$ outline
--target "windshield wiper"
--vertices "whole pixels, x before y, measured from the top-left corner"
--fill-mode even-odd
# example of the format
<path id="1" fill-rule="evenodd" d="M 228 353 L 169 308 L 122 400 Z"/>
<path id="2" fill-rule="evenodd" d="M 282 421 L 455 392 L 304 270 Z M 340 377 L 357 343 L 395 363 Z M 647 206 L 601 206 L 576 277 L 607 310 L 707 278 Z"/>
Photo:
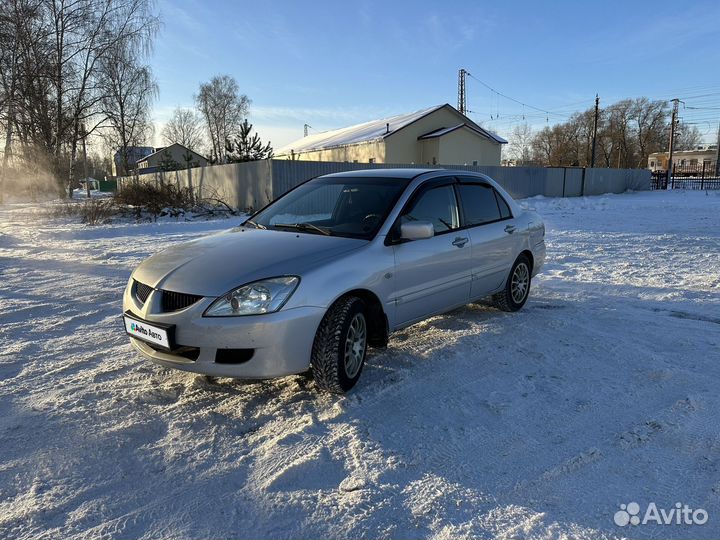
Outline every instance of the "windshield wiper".
<path id="1" fill-rule="evenodd" d="M 258 229 L 262 229 L 266 231 L 267 227 L 261 224 L 255 222 L 251 220 L 246 220 L 243 224 L 243 226 L 248 224 Z"/>
<path id="2" fill-rule="evenodd" d="M 325 235 L 331 235 L 331 232 L 329 230 L 323 229 L 311 223 L 304 222 L 302 223 L 283 224 L 279 223 L 273 224 L 274 227 L 291 228 L 300 230 L 305 231 L 313 231 Z"/>

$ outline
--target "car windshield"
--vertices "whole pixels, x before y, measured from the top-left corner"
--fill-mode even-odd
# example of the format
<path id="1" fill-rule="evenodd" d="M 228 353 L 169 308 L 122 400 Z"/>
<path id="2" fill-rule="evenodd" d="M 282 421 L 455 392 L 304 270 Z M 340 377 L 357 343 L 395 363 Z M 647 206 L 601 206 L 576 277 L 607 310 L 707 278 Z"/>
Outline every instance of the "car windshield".
<path id="1" fill-rule="evenodd" d="M 328 177 L 311 180 L 291 191 L 246 221 L 245 225 L 260 228 L 355 238 L 370 239 L 375 235 L 410 180 L 396 178 L 354 177 Z"/>

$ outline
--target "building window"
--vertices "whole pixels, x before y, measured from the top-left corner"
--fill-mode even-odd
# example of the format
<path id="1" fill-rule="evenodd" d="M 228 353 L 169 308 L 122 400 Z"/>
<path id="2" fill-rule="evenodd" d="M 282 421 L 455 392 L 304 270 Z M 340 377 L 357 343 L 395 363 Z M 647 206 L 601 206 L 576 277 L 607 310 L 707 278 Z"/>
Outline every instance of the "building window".
<path id="1" fill-rule="evenodd" d="M 655 167 L 655 162 L 653 161 L 650 162 L 650 167 L 653 168 Z"/>
<path id="2" fill-rule="evenodd" d="M 472 164 L 474 165 L 472 166 L 478 166 L 478 161 L 476 160 L 474 160 Z"/>

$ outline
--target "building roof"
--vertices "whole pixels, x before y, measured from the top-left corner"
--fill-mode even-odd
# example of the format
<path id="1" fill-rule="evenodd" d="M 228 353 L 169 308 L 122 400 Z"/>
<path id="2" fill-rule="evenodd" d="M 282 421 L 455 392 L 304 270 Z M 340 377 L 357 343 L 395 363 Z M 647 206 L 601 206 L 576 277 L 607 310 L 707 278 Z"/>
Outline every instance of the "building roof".
<path id="1" fill-rule="evenodd" d="M 143 157 L 137 160 L 136 164 L 147 160 L 152 157 L 157 155 L 174 146 L 177 146 L 206 161 L 205 157 L 179 143 L 174 143 L 165 147 L 161 147 L 157 148 L 154 152 Z"/>
<path id="2" fill-rule="evenodd" d="M 127 146 L 125 152 L 129 155 L 136 154 L 149 155 L 155 152 L 155 148 L 147 146 Z M 123 153 L 123 149 L 119 149 L 115 152 L 114 156 L 116 159 L 120 159 Z"/>
<path id="3" fill-rule="evenodd" d="M 449 107 L 462 116 L 459 112 L 448 104 L 443 104 L 410 113 L 375 120 L 347 127 L 315 134 L 307 136 L 277 150 L 275 155 L 285 155 L 293 152 L 298 153 L 332 148 L 382 140 L 403 128 L 436 111 L 445 107 Z M 483 131 L 489 138 L 501 144 L 507 142 L 496 135 L 483 130 L 466 117 L 467 124 L 472 127 Z"/>
<path id="4" fill-rule="evenodd" d="M 425 134 L 418 137 L 418 140 L 428 139 L 440 137 L 462 128 L 466 128 L 480 136 L 490 139 L 500 144 L 506 144 L 508 141 L 494 133 L 488 131 L 476 125 L 470 125 L 466 123 L 461 123 L 455 126 L 445 128 L 441 128 Z"/>

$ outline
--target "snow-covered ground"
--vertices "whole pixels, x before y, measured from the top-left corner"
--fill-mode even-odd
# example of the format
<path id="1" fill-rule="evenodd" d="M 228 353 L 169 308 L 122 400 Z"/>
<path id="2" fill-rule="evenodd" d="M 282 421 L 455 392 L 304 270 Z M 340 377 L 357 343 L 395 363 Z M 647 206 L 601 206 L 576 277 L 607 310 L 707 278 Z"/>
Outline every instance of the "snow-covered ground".
<path id="1" fill-rule="evenodd" d="M 523 312 L 507 314 L 477 304 L 418 324 L 394 336 L 387 351 L 372 353 L 359 384 L 348 396 L 321 395 L 301 376 L 261 382 L 214 380 L 154 366 L 133 353 L 120 323 L 121 292 L 134 265 L 165 246 L 229 227 L 238 220 L 90 227 L 47 218 L 31 205 L 0 206 L 0 538 L 306 538 L 317 537 L 422 538 L 594 538 L 621 535 L 643 538 L 719 538 L 720 532 L 720 192 L 653 192 L 573 199 L 532 199 L 525 202 L 543 213 L 548 229 L 548 261 Z M 612 519 L 620 504 L 634 501 L 671 510 L 677 501 L 708 512 L 706 525 L 617 527 Z"/>

